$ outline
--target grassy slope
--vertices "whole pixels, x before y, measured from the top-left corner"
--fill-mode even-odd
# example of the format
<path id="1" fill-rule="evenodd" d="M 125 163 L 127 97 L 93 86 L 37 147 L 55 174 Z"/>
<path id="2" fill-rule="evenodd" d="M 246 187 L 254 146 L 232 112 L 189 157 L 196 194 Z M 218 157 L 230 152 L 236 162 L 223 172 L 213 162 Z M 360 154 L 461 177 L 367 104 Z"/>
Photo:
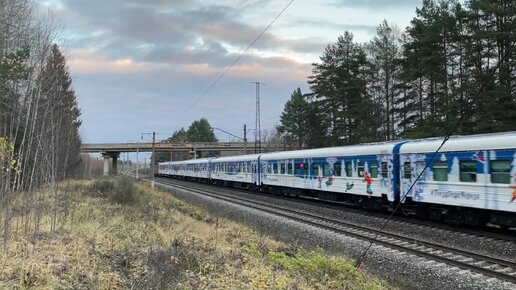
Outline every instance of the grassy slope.
<path id="1" fill-rule="evenodd" d="M 44 193 L 42 218 L 39 235 L 23 234 L 21 217 L 15 217 L 12 222 L 13 229 L 7 251 L 0 252 L 0 289 L 44 288 L 53 289 L 270 289 L 381 289 L 392 288 L 388 284 L 354 268 L 351 263 L 340 258 L 326 256 L 322 251 L 307 251 L 280 243 L 258 233 L 246 226 L 211 215 L 202 209 L 177 200 L 167 193 L 151 189 L 143 184 L 134 184 L 130 179 L 117 178 L 112 180 L 94 181 L 69 181 L 60 196 L 58 228 L 54 233 L 49 233 L 50 193 Z M 29 227 L 29 232 L 34 233 L 33 227 Z"/>

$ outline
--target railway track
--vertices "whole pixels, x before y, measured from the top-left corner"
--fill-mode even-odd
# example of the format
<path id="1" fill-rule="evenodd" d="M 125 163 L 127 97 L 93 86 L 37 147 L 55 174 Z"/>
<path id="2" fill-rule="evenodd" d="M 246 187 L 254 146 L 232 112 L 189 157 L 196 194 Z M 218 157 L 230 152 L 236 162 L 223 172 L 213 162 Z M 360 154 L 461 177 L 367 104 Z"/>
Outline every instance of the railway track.
<path id="1" fill-rule="evenodd" d="M 204 195 L 235 204 L 265 212 L 336 233 L 366 241 L 402 252 L 411 254 L 448 265 L 457 267 L 508 281 L 516 284 L 516 263 L 514 262 L 445 246 L 439 244 L 403 236 L 393 233 L 381 232 L 376 229 L 354 224 L 348 222 L 319 215 L 304 211 L 286 207 L 230 195 L 226 195 L 211 190 L 195 188 L 178 184 L 170 181 L 167 182 L 161 181 L 156 185 L 162 185 Z"/>

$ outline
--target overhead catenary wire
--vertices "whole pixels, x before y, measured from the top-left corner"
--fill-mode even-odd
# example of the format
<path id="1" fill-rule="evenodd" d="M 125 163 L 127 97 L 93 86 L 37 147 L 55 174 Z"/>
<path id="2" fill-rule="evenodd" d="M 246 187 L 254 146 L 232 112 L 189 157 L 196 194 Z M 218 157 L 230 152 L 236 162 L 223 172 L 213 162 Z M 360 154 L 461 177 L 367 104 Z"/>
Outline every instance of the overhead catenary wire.
<path id="1" fill-rule="evenodd" d="M 288 8 L 295 0 L 291 0 L 283 9 L 256 38 L 252 41 L 242 53 L 234 60 L 232 64 L 225 69 L 210 85 L 206 90 L 193 101 L 191 105 L 181 112 L 177 118 L 175 119 L 174 123 L 180 120 L 184 115 L 188 111 L 195 106 L 197 102 L 207 94 L 233 67 L 247 52 L 265 33 L 275 22 Z"/>
<path id="2" fill-rule="evenodd" d="M 400 207 L 402 203 L 401 203 L 412 190 L 415 185 L 429 166 L 433 161 L 435 157 L 449 139 L 450 137 L 464 121 L 465 117 L 469 115 L 469 113 L 472 109 L 474 104 L 482 93 L 487 85 L 493 78 L 497 70 L 499 70 L 501 65 L 502 61 L 500 60 L 495 67 L 491 69 L 491 71 L 488 76 L 484 82 L 479 88 L 475 95 L 467 105 L 465 109 L 462 114 L 454 125 L 443 138 L 442 142 L 432 155 L 430 159 L 426 162 L 425 166 L 411 185 L 407 191 L 400 199 L 397 205 L 384 223 L 368 246 L 361 255 L 360 255 L 355 264 L 357 269 L 360 267 L 365 257 L 372 246 L 372 245 L 379 235 L 383 231 L 390 220 Z M 502 60 L 506 60 L 514 48 L 516 42 L 513 41 L 503 57 Z"/>

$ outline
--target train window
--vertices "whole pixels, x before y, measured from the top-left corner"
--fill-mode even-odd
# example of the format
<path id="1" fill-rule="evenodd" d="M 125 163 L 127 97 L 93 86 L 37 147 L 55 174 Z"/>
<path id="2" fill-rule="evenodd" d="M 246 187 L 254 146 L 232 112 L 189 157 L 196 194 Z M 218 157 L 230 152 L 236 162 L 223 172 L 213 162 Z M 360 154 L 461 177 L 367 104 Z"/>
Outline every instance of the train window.
<path id="1" fill-rule="evenodd" d="M 315 176 L 319 176 L 319 165 L 317 164 L 313 164 L 314 177 Z"/>
<path id="2" fill-rule="evenodd" d="M 378 163 L 376 161 L 372 161 L 370 167 L 371 177 L 374 178 L 378 177 Z"/>
<path id="3" fill-rule="evenodd" d="M 281 164 L 281 170 L 280 174 L 285 174 L 285 163 L 283 162 L 281 162 L 280 166 Z"/>
<path id="4" fill-rule="evenodd" d="M 494 183 L 509 184 L 510 182 L 510 176 L 511 166 L 509 161 L 507 160 L 493 160 L 490 167 L 491 169 L 491 182 Z"/>
<path id="5" fill-rule="evenodd" d="M 364 177 L 365 170 L 363 169 L 365 169 L 364 162 L 358 162 L 358 177 Z"/>
<path id="6" fill-rule="evenodd" d="M 351 162 L 347 162 L 345 163 L 346 171 L 346 176 L 348 177 L 352 177 L 352 164 Z"/>
<path id="7" fill-rule="evenodd" d="M 328 176 L 332 175 L 330 173 L 330 167 L 328 163 L 324 163 L 323 166 L 323 176 Z"/>
<path id="8" fill-rule="evenodd" d="M 381 163 L 381 167 L 382 177 L 384 178 L 388 178 L 388 164 L 387 162 L 383 162 Z"/>
<path id="9" fill-rule="evenodd" d="M 268 170 L 267 170 L 269 174 L 273 174 L 273 168 L 272 163 L 271 163 L 267 164 L 267 166 Z"/>
<path id="10" fill-rule="evenodd" d="M 294 175 L 300 175 L 300 163 L 294 163 Z"/>
<path id="11" fill-rule="evenodd" d="M 342 174 L 341 169 L 342 171 L 342 164 L 340 163 L 335 163 L 334 166 L 334 175 L 337 176 L 341 176 Z"/>
<path id="12" fill-rule="evenodd" d="M 460 169 L 460 181 L 465 182 L 476 182 L 476 176 L 477 172 L 476 167 L 477 161 L 460 161 L 459 165 Z"/>
<path id="13" fill-rule="evenodd" d="M 433 180 L 436 181 L 447 181 L 448 179 L 448 165 L 446 161 L 435 161 L 433 165 Z"/>
<path id="14" fill-rule="evenodd" d="M 410 162 L 404 162 L 403 168 L 404 172 L 404 178 L 407 179 L 411 179 L 412 175 L 411 164 Z"/>
<path id="15" fill-rule="evenodd" d="M 287 174 L 292 175 L 293 173 L 293 167 L 291 162 L 288 162 L 287 165 Z"/>

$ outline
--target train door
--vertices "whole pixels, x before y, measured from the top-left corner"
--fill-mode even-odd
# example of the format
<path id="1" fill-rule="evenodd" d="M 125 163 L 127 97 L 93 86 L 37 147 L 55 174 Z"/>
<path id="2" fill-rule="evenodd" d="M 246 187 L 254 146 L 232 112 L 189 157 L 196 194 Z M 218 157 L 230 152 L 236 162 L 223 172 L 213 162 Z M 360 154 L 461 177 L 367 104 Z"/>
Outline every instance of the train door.
<path id="1" fill-rule="evenodd" d="M 416 156 L 419 158 L 409 158 L 411 157 L 402 158 L 406 156 L 401 156 L 400 161 L 400 172 L 402 184 L 400 200 L 404 203 L 407 198 L 418 200 L 419 198 L 420 189 L 418 188 L 418 184 L 413 185 L 417 178 L 425 167 L 425 163 L 424 156 Z M 424 175 L 423 177 L 424 181 Z"/>
<path id="2" fill-rule="evenodd" d="M 212 163 L 212 159 L 210 159 L 209 161 L 208 159 L 207 168 L 207 177 L 210 181 L 211 179 L 211 175 L 213 168 Z"/>
<path id="3" fill-rule="evenodd" d="M 258 162 L 254 161 L 253 160 L 250 164 L 251 173 L 252 179 L 252 183 L 256 185 L 260 184 L 259 183 L 259 171 L 258 173 L 259 167 Z"/>
<path id="4" fill-rule="evenodd" d="M 396 185 L 392 182 L 394 178 L 395 173 L 393 170 L 393 163 L 391 159 L 391 155 L 378 155 L 379 164 L 378 167 L 378 177 L 380 181 L 381 194 L 386 197 L 390 201 L 394 201 L 395 196 L 394 192 L 394 188 L 392 188 Z"/>

